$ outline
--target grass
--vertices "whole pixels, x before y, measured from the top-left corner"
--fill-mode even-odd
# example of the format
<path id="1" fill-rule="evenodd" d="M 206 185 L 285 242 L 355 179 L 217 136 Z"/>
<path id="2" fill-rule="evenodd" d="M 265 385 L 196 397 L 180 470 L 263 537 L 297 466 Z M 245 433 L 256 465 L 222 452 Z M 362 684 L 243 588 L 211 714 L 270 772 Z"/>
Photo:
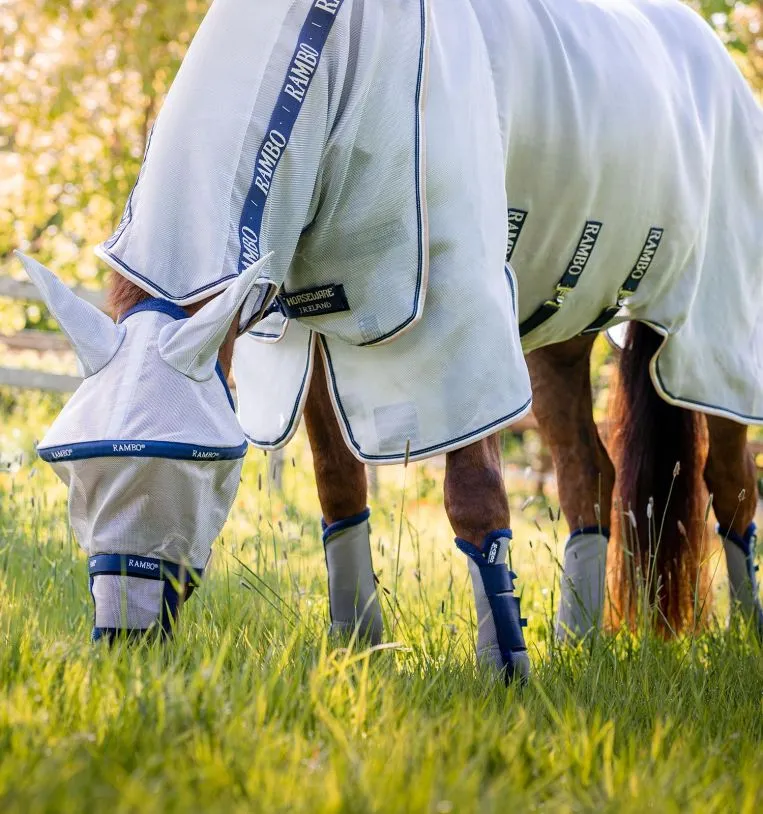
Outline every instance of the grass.
<path id="1" fill-rule="evenodd" d="M 186 606 L 180 632 L 172 644 L 109 649 L 88 644 L 91 615 L 85 560 L 67 530 L 63 490 L 39 464 L 0 477 L 0 812 L 306 811 L 327 812 L 657 811 L 758 812 L 763 806 L 763 656 L 742 626 L 727 632 L 721 619 L 699 635 L 667 643 L 646 634 L 602 636 L 577 650 L 554 648 L 550 634 L 560 530 L 545 506 L 514 502 L 514 566 L 520 575 L 535 675 L 526 689 L 504 688 L 476 671 L 473 660 L 473 614 L 465 564 L 453 546 L 440 504 L 441 471 L 421 465 L 384 471 L 373 517 L 373 549 L 381 582 L 390 646 L 377 652 L 335 648 L 326 639 L 327 604 L 317 505 L 303 442 L 298 441 L 295 461 L 287 460 L 283 492 L 270 489 L 263 455 L 250 454 L 241 493 L 205 586 Z"/>

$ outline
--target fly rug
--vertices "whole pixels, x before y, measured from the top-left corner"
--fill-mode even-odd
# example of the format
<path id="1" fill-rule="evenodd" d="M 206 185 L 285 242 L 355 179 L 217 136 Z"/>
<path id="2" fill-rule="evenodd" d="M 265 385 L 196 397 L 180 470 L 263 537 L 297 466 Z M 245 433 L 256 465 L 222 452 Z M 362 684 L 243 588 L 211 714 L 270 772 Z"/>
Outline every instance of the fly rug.
<path id="1" fill-rule="evenodd" d="M 746 424 L 763 423 L 763 115 L 733 63 L 703 20 L 674 0 L 384 0 L 216 0 L 197 34 L 152 132 L 140 175 L 116 233 L 96 250 L 113 269 L 112 298 L 117 324 L 76 298 L 41 265 L 21 258 L 79 355 L 86 378 L 38 448 L 69 487 L 70 523 L 89 557 L 96 639 L 173 629 L 182 600 L 197 585 L 235 497 L 247 442 L 266 450 L 286 445 L 304 416 L 313 452 L 322 510 L 332 626 L 380 642 L 383 630 L 371 559 L 365 466 L 447 455 L 445 506 L 473 582 L 478 624 L 477 656 L 512 677 L 525 678 L 529 668 L 514 574 L 506 564 L 512 534 L 496 433 L 530 410 L 532 370 L 537 412 L 558 468 L 562 506 L 573 533 L 566 547 L 558 636 L 578 639 L 601 618 L 614 471 L 592 423 L 588 360 L 593 334 L 618 322 L 636 321 L 623 357 L 625 477 L 620 490 L 638 529 L 635 560 L 661 545 L 655 592 L 671 625 L 679 622 L 692 581 L 692 516 L 674 517 L 648 502 L 684 451 L 675 492 L 689 501 L 704 473 L 724 538 L 733 594 L 746 614 L 761 613 L 754 570 L 754 471 L 746 449 Z M 695 413 L 706 413 L 710 444 L 704 471 L 697 461 L 701 435 Z M 234 364 L 239 400 L 237 417 L 225 382 L 236 338 Z"/>

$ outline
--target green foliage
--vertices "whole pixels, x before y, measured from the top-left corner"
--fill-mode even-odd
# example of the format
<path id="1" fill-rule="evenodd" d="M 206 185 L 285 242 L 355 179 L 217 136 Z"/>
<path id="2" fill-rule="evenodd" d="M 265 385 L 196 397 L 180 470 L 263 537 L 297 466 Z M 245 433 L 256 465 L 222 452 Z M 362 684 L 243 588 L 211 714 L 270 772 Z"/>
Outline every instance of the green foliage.
<path id="1" fill-rule="evenodd" d="M 48 0 L 11 0 L 0 5 L 0 169 L 0 274 L 11 271 L 11 251 L 18 246 L 35 254 L 70 282 L 99 283 L 103 271 L 88 248 L 108 236 L 121 216 L 122 208 L 137 175 L 150 126 L 208 4 L 197 0 L 150 3 L 139 0 L 76 0 L 67 3 Z M 9 330 L 28 326 L 41 327 L 41 311 L 7 303 L 0 312 L 0 327 Z"/>

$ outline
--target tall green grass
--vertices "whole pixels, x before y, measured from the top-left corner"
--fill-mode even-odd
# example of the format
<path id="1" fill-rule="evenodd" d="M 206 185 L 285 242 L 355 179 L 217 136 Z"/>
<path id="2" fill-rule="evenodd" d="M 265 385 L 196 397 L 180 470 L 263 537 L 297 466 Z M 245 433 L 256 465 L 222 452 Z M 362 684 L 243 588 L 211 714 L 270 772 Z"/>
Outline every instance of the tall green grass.
<path id="1" fill-rule="evenodd" d="M 67 528 L 63 490 L 40 465 L 0 477 L 0 812 L 316 811 L 320 812 L 605 811 L 757 812 L 763 809 L 763 653 L 741 624 L 727 632 L 722 617 L 702 632 L 668 644 L 647 634 L 602 636 L 575 649 L 554 647 L 550 633 L 561 531 L 546 507 L 514 497 L 514 566 L 520 575 L 535 675 L 527 688 L 506 688 L 476 670 L 473 657 L 473 613 L 465 563 L 453 546 L 441 506 L 441 473 L 434 466 L 386 470 L 373 509 L 373 550 L 381 584 L 389 644 L 376 652 L 340 647 L 326 639 L 327 605 L 318 509 L 306 454 L 300 440 L 294 461 L 287 459 L 283 491 L 270 488 L 266 457 L 250 455 L 240 495 L 204 586 L 187 604 L 175 642 L 109 649 L 88 644 L 91 611 L 85 562 Z"/>

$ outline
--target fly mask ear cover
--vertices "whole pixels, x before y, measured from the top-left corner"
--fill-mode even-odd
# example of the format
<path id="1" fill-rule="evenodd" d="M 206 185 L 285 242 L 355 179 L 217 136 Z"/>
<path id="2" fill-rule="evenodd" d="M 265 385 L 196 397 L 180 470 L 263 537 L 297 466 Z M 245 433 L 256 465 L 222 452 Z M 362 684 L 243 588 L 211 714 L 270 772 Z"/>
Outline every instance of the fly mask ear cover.
<path id="1" fill-rule="evenodd" d="M 170 633 L 183 595 L 198 582 L 237 493 L 247 443 L 234 412 L 232 397 L 215 358 L 243 298 L 261 278 L 257 275 L 269 257 L 246 271 L 222 294 L 190 318 L 182 308 L 165 300 L 146 299 L 114 324 L 67 289 L 46 270 L 25 258 L 32 280 L 55 292 L 46 302 L 62 324 L 76 309 L 81 319 L 64 327 L 88 374 L 37 448 L 69 488 L 69 515 L 77 539 L 90 558 L 90 585 L 95 604 L 95 639 L 122 631 L 142 632 L 160 622 L 164 632 Z M 104 353 L 89 366 L 80 355 L 81 347 L 111 348 L 109 359 Z"/>

